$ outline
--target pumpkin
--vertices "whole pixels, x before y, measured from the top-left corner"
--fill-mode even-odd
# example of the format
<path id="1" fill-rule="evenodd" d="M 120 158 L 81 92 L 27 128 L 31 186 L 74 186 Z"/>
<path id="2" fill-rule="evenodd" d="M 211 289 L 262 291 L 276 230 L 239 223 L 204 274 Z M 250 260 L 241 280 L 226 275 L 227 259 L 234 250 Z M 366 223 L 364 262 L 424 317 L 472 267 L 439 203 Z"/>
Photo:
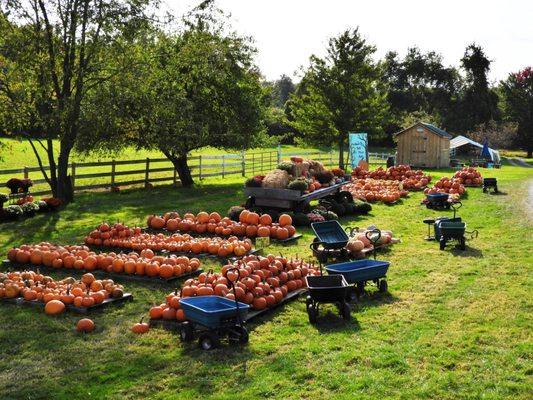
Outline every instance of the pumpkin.
<path id="1" fill-rule="evenodd" d="M 51 300 L 45 304 L 45 313 L 48 315 L 56 315 L 61 313 L 65 311 L 65 304 L 59 300 Z"/>
<path id="2" fill-rule="evenodd" d="M 76 325 L 76 328 L 78 332 L 82 332 L 87 333 L 92 332 L 95 328 L 95 324 L 91 319 L 87 318 L 83 318 L 78 321 Z"/>
<path id="3" fill-rule="evenodd" d="M 151 307 L 149 311 L 150 318 L 154 319 L 158 319 L 162 318 L 163 310 L 160 306 L 153 306 L 155 307 Z"/>
<path id="4" fill-rule="evenodd" d="M 279 218 L 279 224 L 282 228 L 283 227 L 287 225 L 292 225 L 292 219 L 290 215 L 286 214 L 282 214 Z"/>
<path id="5" fill-rule="evenodd" d="M 351 238 L 346 246 L 346 249 L 352 253 L 356 253 L 361 251 L 364 249 L 365 245 L 362 241 L 357 239 L 358 238 Z"/>
<path id="6" fill-rule="evenodd" d="M 246 223 L 250 224 L 251 225 L 258 225 L 259 223 L 260 218 L 258 214 L 254 212 L 250 212 L 247 216 Z"/>
<path id="7" fill-rule="evenodd" d="M 143 318 L 141 318 L 140 322 L 137 323 L 133 325 L 131 329 L 133 333 L 139 334 L 143 334 L 148 332 L 149 330 L 150 329 L 148 324 L 143 322 Z"/>
<path id="8" fill-rule="evenodd" d="M 259 221 L 261 225 L 271 225 L 272 223 L 272 217 L 268 214 L 264 214 L 260 217 Z"/>
<path id="9" fill-rule="evenodd" d="M 287 228 L 281 227 L 276 230 L 277 239 L 282 240 L 284 240 L 288 238 L 289 236 L 289 232 Z"/>
<path id="10" fill-rule="evenodd" d="M 270 228 L 266 226 L 260 226 L 257 230 L 257 236 L 260 237 L 269 237 L 270 235 Z"/>
<path id="11" fill-rule="evenodd" d="M 179 222 L 177 219 L 168 219 L 166 223 L 166 227 L 168 231 L 174 231 L 178 230 Z"/>

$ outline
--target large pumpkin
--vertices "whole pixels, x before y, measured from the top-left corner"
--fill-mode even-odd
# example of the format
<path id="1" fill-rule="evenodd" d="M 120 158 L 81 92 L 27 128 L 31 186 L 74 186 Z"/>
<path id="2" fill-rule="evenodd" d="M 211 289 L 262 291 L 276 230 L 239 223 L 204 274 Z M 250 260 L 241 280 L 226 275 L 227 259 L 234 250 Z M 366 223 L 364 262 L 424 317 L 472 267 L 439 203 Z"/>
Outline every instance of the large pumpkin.
<path id="1" fill-rule="evenodd" d="M 91 319 L 85 318 L 78 320 L 76 327 L 77 331 L 80 332 L 88 333 L 93 331 L 95 327 L 94 323 Z"/>
<path id="2" fill-rule="evenodd" d="M 59 300 L 52 300 L 48 302 L 47 302 L 45 306 L 45 313 L 48 315 L 56 315 L 61 313 L 64 312 L 65 308 L 65 304 L 63 303 Z"/>

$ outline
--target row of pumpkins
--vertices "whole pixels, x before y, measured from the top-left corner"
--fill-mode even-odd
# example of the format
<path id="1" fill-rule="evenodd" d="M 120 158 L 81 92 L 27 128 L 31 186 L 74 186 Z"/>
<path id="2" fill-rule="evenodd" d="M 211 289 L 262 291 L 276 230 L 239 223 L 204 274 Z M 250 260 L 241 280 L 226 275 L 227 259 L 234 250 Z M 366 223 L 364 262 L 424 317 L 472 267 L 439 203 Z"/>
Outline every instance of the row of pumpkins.
<path id="1" fill-rule="evenodd" d="M 202 234 L 206 233 L 213 234 L 220 236 L 232 236 L 253 238 L 258 237 L 270 237 L 282 240 L 291 237 L 297 232 L 292 223 L 291 215 L 285 214 L 280 215 L 278 223 L 274 223 L 270 214 L 260 214 L 243 209 L 238 217 L 239 221 L 234 221 L 227 217 L 222 218 L 218 213 L 199 212 L 198 214 L 186 213 L 180 218 L 180 214 L 174 211 L 166 213 L 160 216 L 154 215 L 149 216 L 147 220 L 148 227 L 158 230 L 165 229 L 170 232 L 193 233 Z"/>
<path id="2" fill-rule="evenodd" d="M 319 271 L 315 266 L 300 260 L 295 260 L 271 254 L 265 257 L 252 255 L 223 266 L 220 273 L 209 272 L 200 274 L 197 278 L 187 280 L 180 289 L 169 293 L 165 298 L 165 302 L 153 307 L 148 311 L 151 319 L 159 319 L 184 321 L 186 318 L 180 306 L 180 299 L 195 296 L 218 295 L 235 301 L 235 294 L 238 301 L 248 304 L 255 310 L 260 310 L 274 306 L 283 300 L 288 294 L 305 286 L 305 275 L 320 275 Z M 233 292 L 230 280 L 235 286 L 235 293 Z"/>
<path id="3" fill-rule="evenodd" d="M 380 180 L 391 180 L 401 182 L 404 189 L 409 189 L 420 190 L 426 187 L 432 179 L 431 175 L 427 175 L 421 170 L 413 170 L 409 165 L 400 165 L 396 166 L 392 166 L 386 169 L 379 167 L 372 171 L 367 170 L 357 166 L 352 172 L 352 177 L 356 179 L 366 179 L 368 178 Z"/>
<path id="4" fill-rule="evenodd" d="M 69 305 L 77 307 L 91 307 L 102 303 L 108 298 L 121 298 L 124 294 L 124 287 L 109 279 L 98 280 L 90 273 L 84 274 L 79 281 L 72 277 L 56 280 L 37 271 L 25 270 L 0 273 L 0 299 L 12 299 L 21 298 L 27 301 L 43 303 L 45 315 L 58 315 L 63 313 Z M 95 322 L 88 318 L 82 318 L 76 322 L 76 330 L 85 333 L 92 332 L 95 328 Z M 136 324 L 131 329 L 136 333 L 146 333 L 148 326 L 142 323 Z"/>
<path id="5" fill-rule="evenodd" d="M 227 238 L 213 237 L 193 237 L 188 234 L 182 234 L 176 233 L 169 236 L 162 233 L 153 234 L 151 233 L 142 233 L 141 228 L 137 227 L 131 228 L 120 223 L 115 224 L 111 226 L 107 223 L 102 223 L 85 237 L 84 241 L 87 245 L 110 247 L 140 251 L 148 249 L 154 251 L 165 251 L 196 254 L 207 253 L 221 257 L 236 256 L 242 256 L 252 250 L 252 242 L 248 239 L 240 240 L 235 236 L 231 236 Z"/>
<path id="6" fill-rule="evenodd" d="M 53 245 L 47 242 L 34 245 L 23 245 L 18 248 L 11 249 L 8 253 L 8 259 L 13 262 L 38 266 L 42 265 L 58 269 L 71 269 L 84 270 L 90 272 L 99 270 L 121 274 L 142 275 L 153 277 L 160 277 L 166 279 L 191 273 L 199 268 L 201 264 L 199 259 L 173 255 L 167 256 L 155 255 L 153 251 L 149 249 L 142 250 L 140 254 L 135 252 L 117 254 L 113 252 L 97 254 L 91 251 L 85 246 L 74 245 L 70 246 L 63 246 Z"/>
<path id="7" fill-rule="evenodd" d="M 399 199 L 408 195 L 408 191 L 403 188 L 400 182 L 393 180 L 385 180 L 379 179 L 367 178 L 365 179 L 355 179 L 343 187 L 343 188 L 351 193 L 353 197 L 368 202 L 380 201 L 384 203 L 393 203 L 399 200 Z"/>

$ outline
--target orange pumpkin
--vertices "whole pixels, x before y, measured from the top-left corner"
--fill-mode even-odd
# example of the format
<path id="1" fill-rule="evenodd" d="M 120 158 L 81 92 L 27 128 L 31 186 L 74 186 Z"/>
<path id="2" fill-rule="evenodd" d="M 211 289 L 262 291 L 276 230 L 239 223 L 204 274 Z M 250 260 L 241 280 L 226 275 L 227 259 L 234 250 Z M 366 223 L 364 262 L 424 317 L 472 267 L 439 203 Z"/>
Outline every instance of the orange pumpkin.
<path id="1" fill-rule="evenodd" d="M 148 332 L 149 330 L 150 329 L 148 324 L 143 322 L 143 318 L 141 318 L 140 322 L 137 323 L 132 326 L 132 332 L 138 334 L 143 334 Z"/>
<path id="2" fill-rule="evenodd" d="M 283 227 L 287 225 L 292 225 L 292 219 L 290 215 L 286 214 L 282 214 L 279 218 L 279 224 L 282 228 Z"/>
<path id="3" fill-rule="evenodd" d="M 65 311 L 65 304 L 59 300 L 51 300 L 45 304 L 45 313 L 48 315 L 56 315 L 61 313 Z"/>
<path id="4" fill-rule="evenodd" d="M 270 235 L 270 231 L 269 227 L 265 226 L 260 226 L 257 230 L 257 236 L 260 237 L 269 237 Z"/>
<path id="5" fill-rule="evenodd" d="M 260 218 L 258 214 L 254 212 L 250 212 L 247 216 L 247 218 L 246 222 L 249 224 L 254 225 L 258 225 L 259 223 Z"/>
<path id="6" fill-rule="evenodd" d="M 87 318 L 83 318 L 78 321 L 76 325 L 76 328 L 78 332 L 82 332 L 87 333 L 91 332 L 95 329 L 95 325 L 93 321 L 92 320 Z"/>
<path id="7" fill-rule="evenodd" d="M 265 225 L 271 225 L 272 223 L 272 217 L 268 214 L 262 214 L 260 218 L 260 224 Z"/>

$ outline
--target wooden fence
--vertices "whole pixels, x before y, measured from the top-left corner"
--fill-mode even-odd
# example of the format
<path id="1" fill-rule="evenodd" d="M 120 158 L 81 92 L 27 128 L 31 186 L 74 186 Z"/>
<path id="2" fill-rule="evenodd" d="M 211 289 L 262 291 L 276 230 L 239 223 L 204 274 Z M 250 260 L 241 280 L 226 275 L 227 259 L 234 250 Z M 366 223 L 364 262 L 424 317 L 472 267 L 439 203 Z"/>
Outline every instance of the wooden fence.
<path id="1" fill-rule="evenodd" d="M 148 186 L 152 184 L 162 182 L 176 185 L 179 181 L 179 177 L 172 163 L 167 158 L 147 158 L 135 160 L 116 160 L 78 163 L 74 162 L 69 165 L 72 182 L 75 191 L 79 191 L 138 185 Z M 232 175 L 251 176 L 265 173 L 275 168 L 282 159 L 286 159 L 292 156 L 300 156 L 314 159 L 321 162 L 328 167 L 338 166 L 338 152 L 300 152 L 292 154 L 285 154 L 278 150 L 259 152 L 243 152 L 239 154 L 207 155 L 189 156 L 188 161 L 194 179 L 200 180 L 210 177 L 219 177 L 224 178 Z M 33 166 L 29 167 L 0 170 L 0 182 L 4 182 L 13 177 L 33 180 L 32 195 L 46 195 L 51 193 L 39 167 Z M 370 153 L 371 164 L 384 164 L 388 154 L 382 153 Z M 45 165 L 44 169 L 49 173 L 49 167 Z"/>

